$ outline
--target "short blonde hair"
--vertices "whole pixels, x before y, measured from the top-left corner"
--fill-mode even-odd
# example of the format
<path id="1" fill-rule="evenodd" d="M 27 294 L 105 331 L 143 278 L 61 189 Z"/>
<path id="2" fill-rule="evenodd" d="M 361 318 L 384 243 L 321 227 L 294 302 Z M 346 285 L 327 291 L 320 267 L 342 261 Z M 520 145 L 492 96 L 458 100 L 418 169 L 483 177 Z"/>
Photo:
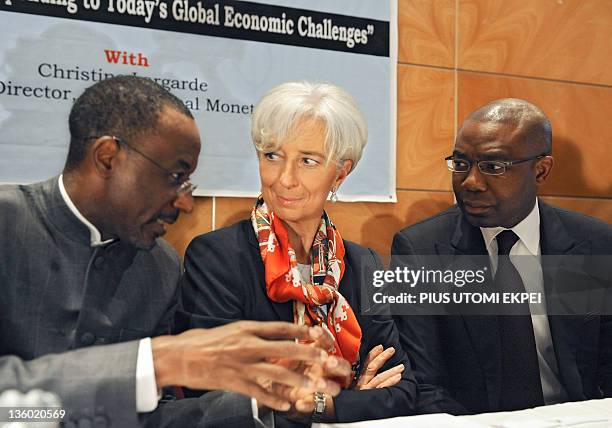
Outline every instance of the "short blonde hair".
<path id="1" fill-rule="evenodd" d="M 302 119 L 306 118 L 321 121 L 325 127 L 325 139 L 324 144 L 327 161 L 333 160 L 340 163 L 345 160 L 351 160 L 353 170 L 360 160 L 367 141 L 367 125 L 352 96 L 347 92 L 339 87 L 329 83 L 314 83 L 301 81 L 283 83 L 273 88 L 265 94 L 254 109 L 251 130 L 252 140 L 257 152 L 267 152 L 279 149 Z"/>

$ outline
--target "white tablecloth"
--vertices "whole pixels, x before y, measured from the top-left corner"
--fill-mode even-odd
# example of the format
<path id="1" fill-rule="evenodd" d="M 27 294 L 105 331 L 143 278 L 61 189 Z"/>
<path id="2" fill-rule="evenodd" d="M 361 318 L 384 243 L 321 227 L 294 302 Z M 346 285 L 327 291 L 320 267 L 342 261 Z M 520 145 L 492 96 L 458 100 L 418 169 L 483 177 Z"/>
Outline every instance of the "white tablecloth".
<path id="1" fill-rule="evenodd" d="M 321 428 L 370 428 L 374 427 L 397 428 L 502 428 L 612 428 L 612 398 L 598 400 L 566 403 L 512 412 L 487 413 L 469 416 L 454 416 L 446 414 L 437 414 L 402 417 L 346 424 L 316 424 L 312 427 Z"/>

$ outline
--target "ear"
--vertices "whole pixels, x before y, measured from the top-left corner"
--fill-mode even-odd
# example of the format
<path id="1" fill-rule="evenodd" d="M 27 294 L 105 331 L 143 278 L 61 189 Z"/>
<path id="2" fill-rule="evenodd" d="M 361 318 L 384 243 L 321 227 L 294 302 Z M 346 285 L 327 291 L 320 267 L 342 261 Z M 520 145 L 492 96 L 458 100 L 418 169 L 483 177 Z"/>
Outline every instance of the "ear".
<path id="1" fill-rule="evenodd" d="M 553 167 L 554 163 L 554 158 L 551 156 L 546 156 L 543 158 L 539 159 L 536 163 L 535 167 L 536 171 L 536 184 L 539 185 L 543 184 L 549 175 Z"/>
<path id="2" fill-rule="evenodd" d="M 337 172 L 336 178 L 334 182 L 334 189 L 338 189 L 342 183 L 346 178 L 351 171 L 353 164 L 352 160 L 344 160 L 343 162 L 342 160 L 342 165 Z"/>
<path id="3" fill-rule="evenodd" d="M 111 136 L 103 136 L 94 141 L 94 142 L 90 149 L 90 153 L 96 173 L 103 177 L 109 177 L 112 173 L 113 168 L 117 160 L 120 150 L 119 144 Z"/>

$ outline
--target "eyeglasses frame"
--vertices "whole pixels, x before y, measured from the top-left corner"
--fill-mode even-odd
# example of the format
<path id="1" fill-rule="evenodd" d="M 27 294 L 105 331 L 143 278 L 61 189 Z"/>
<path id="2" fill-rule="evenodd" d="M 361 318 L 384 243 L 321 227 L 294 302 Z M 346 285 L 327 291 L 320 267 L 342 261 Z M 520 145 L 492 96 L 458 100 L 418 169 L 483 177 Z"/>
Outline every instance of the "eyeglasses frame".
<path id="1" fill-rule="evenodd" d="M 149 156 L 144 153 L 136 148 L 131 144 L 124 139 L 116 136 L 108 136 L 113 139 L 119 146 L 123 144 L 133 151 L 137 153 L 157 167 L 163 171 L 175 181 L 179 181 L 178 173 L 172 171 L 163 166 Z M 186 181 L 182 182 L 178 188 L 176 189 L 177 197 L 185 195 L 192 195 L 192 193 L 198 186 L 194 184 L 188 179 Z M 86 139 L 98 139 L 103 137 L 97 136 L 91 136 Z"/>
<path id="2" fill-rule="evenodd" d="M 544 153 L 539 155 L 533 156 L 526 158 L 509 161 L 481 160 L 477 161 L 476 163 L 481 174 L 497 176 L 502 175 L 506 173 L 508 169 L 514 165 L 526 162 L 533 160 L 537 160 L 551 155 L 547 153 Z M 466 159 L 456 158 L 453 154 L 443 159 L 447 162 L 447 167 L 450 171 L 454 173 L 465 174 L 470 172 L 474 163 Z M 487 172 L 483 171 L 480 164 L 483 162 L 492 162 L 501 164 L 504 166 L 504 170 L 498 174 L 494 174 Z M 457 171 L 452 169 L 449 163 L 449 161 L 456 159 L 459 159 L 468 163 L 469 167 L 466 171 Z"/>

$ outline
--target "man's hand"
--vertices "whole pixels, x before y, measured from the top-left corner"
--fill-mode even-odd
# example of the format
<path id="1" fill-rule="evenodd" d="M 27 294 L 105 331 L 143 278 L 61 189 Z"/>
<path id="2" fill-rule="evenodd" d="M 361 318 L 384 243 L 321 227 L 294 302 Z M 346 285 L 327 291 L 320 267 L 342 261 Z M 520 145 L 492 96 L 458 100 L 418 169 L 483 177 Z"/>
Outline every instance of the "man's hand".
<path id="1" fill-rule="evenodd" d="M 272 363 L 277 360 L 290 359 L 294 361 L 322 365 L 330 358 L 325 351 L 318 347 L 306 344 L 296 343 L 294 339 L 307 342 L 319 341 L 324 334 L 320 328 L 311 328 L 283 322 L 267 322 L 241 321 L 210 329 L 194 329 L 175 336 L 163 336 L 152 339 L 152 346 L 155 374 L 158 388 L 170 385 L 184 386 L 195 389 L 220 389 L 244 394 L 255 398 L 259 403 L 276 410 L 288 411 L 291 406 L 285 389 L 266 389 L 261 385 L 272 384 L 279 385 L 311 392 L 319 391 L 334 395 L 340 391 L 340 385 L 330 380 L 294 370 L 290 367 Z"/>

